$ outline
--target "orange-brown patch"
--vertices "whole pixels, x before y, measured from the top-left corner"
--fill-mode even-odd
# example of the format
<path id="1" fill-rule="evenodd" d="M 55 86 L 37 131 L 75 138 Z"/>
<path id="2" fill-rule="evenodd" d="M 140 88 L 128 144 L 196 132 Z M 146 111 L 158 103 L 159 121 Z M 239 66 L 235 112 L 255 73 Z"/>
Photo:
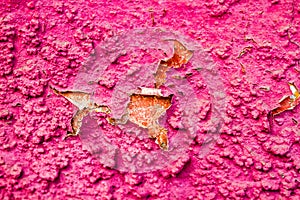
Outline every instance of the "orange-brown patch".
<path id="1" fill-rule="evenodd" d="M 122 117 L 127 116 L 129 120 L 139 126 L 148 130 L 149 137 L 156 139 L 156 142 L 162 149 L 167 150 L 168 148 L 168 142 L 167 129 L 159 125 L 158 120 L 162 115 L 166 113 L 166 110 L 170 108 L 173 94 L 168 96 L 169 97 L 165 97 L 158 95 L 136 94 L 132 94 L 130 97 L 130 101 L 127 106 L 127 110 L 126 114 Z M 124 123 L 123 119 L 119 120 L 111 118 L 108 118 L 108 122 L 114 125 L 120 123 Z M 151 89 L 147 90 L 144 87 L 144 91 L 148 91 L 153 92 Z M 161 91 L 155 91 L 159 93 Z"/>
<path id="2" fill-rule="evenodd" d="M 155 75 L 156 87 L 157 88 L 158 88 L 165 83 L 166 79 L 166 72 L 167 72 L 169 68 L 179 68 L 184 64 L 188 63 L 188 62 L 191 58 L 193 55 L 193 51 L 187 49 L 183 44 L 176 40 L 174 42 L 174 52 L 172 57 L 166 60 L 161 60 L 158 66 L 158 68 Z"/>
<path id="3" fill-rule="evenodd" d="M 286 96 L 282 98 L 279 102 L 279 107 L 277 107 L 274 109 L 270 111 L 271 116 L 274 116 L 279 114 L 287 110 L 291 110 L 297 106 L 300 103 L 299 98 L 300 97 L 298 88 L 293 84 L 295 83 L 289 83 L 290 89 L 292 93 L 292 95 L 290 96 Z"/>
<path id="4" fill-rule="evenodd" d="M 163 113 L 167 112 L 166 111 L 171 105 L 172 96 L 167 97 L 163 97 L 152 95 L 151 95 L 132 94 L 130 97 L 130 101 L 128 105 L 129 120 L 138 125 L 144 128 L 147 128 L 155 123 Z"/>

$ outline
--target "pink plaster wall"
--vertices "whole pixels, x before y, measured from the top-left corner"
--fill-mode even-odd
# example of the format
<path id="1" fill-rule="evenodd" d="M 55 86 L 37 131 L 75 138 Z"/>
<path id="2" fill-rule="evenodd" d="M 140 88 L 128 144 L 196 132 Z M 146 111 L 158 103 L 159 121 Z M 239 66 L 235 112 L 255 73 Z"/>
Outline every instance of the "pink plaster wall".
<path id="1" fill-rule="evenodd" d="M 276 106 L 281 97 L 290 93 L 287 82 L 292 80 L 300 88 L 300 48 L 300 2 L 296 0 L 236 0 L 202 1 L 198 0 L 158 1 L 83 1 L 12 0 L 0 3 L 0 143 L 0 199 L 300 199 L 300 146 L 299 115 L 300 107 L 277 116 L 274 123 L 273 132 L 269 131 L 267 112 Z M 189 156 L 179 165 L 166 170 L 139 174 L 121 173 L 116 170 L 106 168 L 86 150 L 82 150 L 82 144 L 79 137 L 62 140 L 69 126 L 74 107 L 66 100 L 53 94 L 47 86 L 51 85 L 62 89 L 68 87 L 94 47 L 102 41 L 129 29 L 152 26 L 177 31 L 196 40 L 212 58 L 224 84 L 227 98 L 225 123 L 215 146 L 203 157 L 199 156 L 199 151 L 202 141 L 197 137 L 191 146 Z M 240 54 L 245 47 L 248 47 L 244 54 Z"/>

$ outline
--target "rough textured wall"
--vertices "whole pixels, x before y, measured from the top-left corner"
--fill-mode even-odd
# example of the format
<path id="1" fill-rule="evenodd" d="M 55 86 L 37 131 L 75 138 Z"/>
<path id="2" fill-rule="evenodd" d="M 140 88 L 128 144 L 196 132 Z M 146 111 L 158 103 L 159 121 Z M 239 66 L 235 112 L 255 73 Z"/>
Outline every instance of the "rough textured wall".
<path id="1" fill-rule="evenodd" d="M 299 106 L 275 117 L 271 132 L 266 114 L 276 106 L 281 97 L 290 93 L 287 83 L 293 82 L 300 87 L 299 72 L 300 46 L 300 2 L 296 0 L 260 0 L 256 1 L 236 0 L 202 1 L 198 0 L 160 1 L 55 1 L 39 0 L 33 1 L 12 0 L 1 3 L 0 38 L 0 145 L 0 199 L 199 199 L 300 199 L 299 171 L 300 167 L 300 154 Z M 73 105 L 63 98 L 55 95 L 47 86 L 51 85 L 63 89 L 68 87 L 94 48 L 104 40 L 127 30 L 141 27 L 161 27 L 167 30 L 175 30 L 197 41 L 212 58 L 220 74 L 226 94 L 226 115 L 219 139 L 210 151 L 203 157 L 198 156 L 202 141 L 197 136 L 191 146 L 188 157 L 177 165 L 166 170 L 139 174 L 123 173 L 105 167 L 87 151 L 82 149 L 80 136 L 62 140 L 69 128 L 74 109 Z M 117 69 L 105 75 L 104 85 L 113 87 L 121 69 Z M 198 90 L 205 88 L 205 76 L 204 83 L 198 85 Z"/>

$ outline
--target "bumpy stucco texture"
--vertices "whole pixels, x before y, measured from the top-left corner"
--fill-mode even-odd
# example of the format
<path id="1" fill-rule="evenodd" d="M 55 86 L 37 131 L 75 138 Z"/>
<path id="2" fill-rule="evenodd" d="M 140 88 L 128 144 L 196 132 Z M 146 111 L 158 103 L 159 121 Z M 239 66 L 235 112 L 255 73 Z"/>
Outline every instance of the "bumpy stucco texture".
<path id="1" fill-rule="evenodd" d="M 237 0 L 201 1 L 197 0 L 159 1 L 55 1 L 39 0 L 33 1 L 12 0 L 0 3 L 0 103 L 0 199 L 7 199 L 300 199 L 300 193 L 300 154 L 299 107 L 276 116 L 271 132 L 267 114 L 284 95 L 290 95 L 287 82 L 293 82 L 300 88 L 300 48 L 300 2 L 296 0 L 261 0 L 255 1 Z M 201 135 L 205 133 L 205 128 L 199 126 L 198 135 L 190 146 L 188 155 L 180 157 L 174 165 L 159 171 L 144 173 L 127 173 L 105 167 L 94 157 L 87 150 L 83 150 L 80 136 L 63 140 L 67 130 L 71 129 L 70 122 L 74 112 L 74 106 L 64 98 L 56 95 L 49 89 L 50 85 L 63 90 L 72 85 L 78 71 L 89 57 L 94 48 L 103 41 L 130 29 L 142 27 L 160 27 L 166 30 L 174 30 L 197 41 L 212 59 L 223 83 L 226 96 L 224 125 L 220 129 L 220 136 L 210 150 L 205 155 L 200 152 L 203 142 Z M 110 70 L 104 74 L 99 83 L 102 91 L 113 90 L 124 70 L 116 67 L 111 64 Z M 191 73 L 188 79 L 193 84 L 197 94 L 205 93 L 207 84 L 204 76 L 200 78 Z M 209 112 L 209 103 L 203 100 L 201 120 L 205 121 Z M 141 64 L 147 55 L 146 51 L 142 51 L 135 56 L 137 63 Z M 109 132 L 117 137 L 122 137 L 117 133 Z M 134 145 L 134 141 L 129 141 L 126 145 L 130 144 Z"/>

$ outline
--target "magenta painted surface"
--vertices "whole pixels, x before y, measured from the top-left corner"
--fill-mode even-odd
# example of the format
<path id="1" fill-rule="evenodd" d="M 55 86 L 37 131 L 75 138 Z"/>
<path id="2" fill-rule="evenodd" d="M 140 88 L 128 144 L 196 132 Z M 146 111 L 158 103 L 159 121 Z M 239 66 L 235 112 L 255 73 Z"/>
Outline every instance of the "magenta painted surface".
<path id="1" fill-rule="evenodd" d="M 299 28 L 300 24 L 300 2 L 296 0 L 254 1 L 182 1 L 90 1 L 16 1 L 1 3 L 0 38 L 0 145 L 0 199 L 175 199 L 300 199 L 300 164 L 299 125 L 293 119 L 300 122 L 299 106 L 276 117 L 272 133 L 269 132 L 267 112 L 276 106 L 281 97 L 289 94 L 288 81 L 293 81 L 300 88 L 299 72 L 300 46 Z M 47 86 L 51 85 L 61 88 L 67 88 L 74 82 L 75 76 L 94 48 L 104 40 L 129 29 L 153 26 L 177 31 L 196 40 L 212 58 L 221 76 L 226 94 L 226 108 L 225 125 L 217 142 L 209 152 L 203 156 L 199 156 L 199 150 L 203 142 L 200 136 L 206 128 L 199 128 L 199 135 L 191 146 L 189 156 L 178 159 L 178 163 L 170 168 L 161 171 L 138 174 L 127 173 L 103 167 L 101 163 L 87 151 L 82 149 L 82 143 L 79 137 L 62 141 L 63 136 L 70 127 L 70 122 L 74 108 L 67 100 L 53 94 Z M 117 69 L 103 77 L 102 84 L 111 87 L 122 72 Z M 198 81 L 197 89 L 199 93 L 205 91 L 205 79 L 191 76 L 191 81 Z M 239 57 L 242 50 L 248 46 L 249 50 Z"/>

